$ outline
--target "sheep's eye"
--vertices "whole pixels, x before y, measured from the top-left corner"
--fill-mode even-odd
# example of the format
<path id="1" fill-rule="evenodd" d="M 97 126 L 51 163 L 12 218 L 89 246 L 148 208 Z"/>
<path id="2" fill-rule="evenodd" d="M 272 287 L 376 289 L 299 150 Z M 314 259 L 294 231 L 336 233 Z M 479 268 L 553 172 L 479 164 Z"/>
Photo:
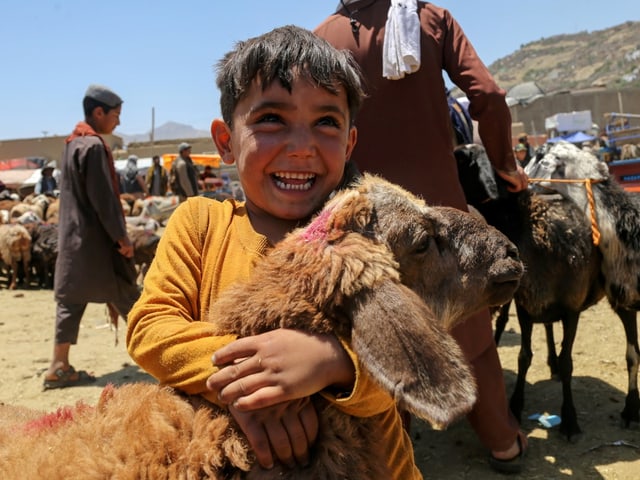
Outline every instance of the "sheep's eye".
<path id="1" fill-rule="evenodd" d="M 414 254 L 423 254 L 427 252 L 430 248 L 433 242 L 433 240 L 431 237 L 427 237 L 419 242 L 416 246 L 416 247 L 413 251 Z"/>

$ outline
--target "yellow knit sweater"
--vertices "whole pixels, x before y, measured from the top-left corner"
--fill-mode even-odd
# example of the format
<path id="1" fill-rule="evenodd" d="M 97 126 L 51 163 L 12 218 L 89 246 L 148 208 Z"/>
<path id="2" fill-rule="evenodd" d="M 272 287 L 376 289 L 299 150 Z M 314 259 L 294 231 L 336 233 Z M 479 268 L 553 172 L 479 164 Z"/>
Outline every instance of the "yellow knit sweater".
<path id="1" fill-rule="evenodd" d="M 143 294 L 128 315 L 127 348 L 133 360 L 162 384 L 171 386 L 193 395 L 198 394 L 217 404 L 217 399 L 205 386 L 206 379 L 215 371 L 210 358 L 214 352 L 234 340 L 234 336 L 213 336 L 213 323 L 208 323 L 211 307 L 219 295 L 231 284 L 248 278 L 256 261 L 262 257 L 270 246 L 268 240 L 253 229 L 243 203 L 231 201 L 219 202 L 201 197 L 194 197 L 179 206 L 172 215 L 159 244 L 155 258 L 145 278 Z M 422 479 L 421 475 L 414 463 L 412 444 L 404 429 L 392 398 L 361 370 L 353 352 L 347 348 L 355 364 L 356 380 L 350 396 L 338 399 L 324 394 L 338 408 L 348 414 L 361 417 L 375 417 L 379 426 L 377 440 L 383 444 L 394 479 L 401 480 Z"/>

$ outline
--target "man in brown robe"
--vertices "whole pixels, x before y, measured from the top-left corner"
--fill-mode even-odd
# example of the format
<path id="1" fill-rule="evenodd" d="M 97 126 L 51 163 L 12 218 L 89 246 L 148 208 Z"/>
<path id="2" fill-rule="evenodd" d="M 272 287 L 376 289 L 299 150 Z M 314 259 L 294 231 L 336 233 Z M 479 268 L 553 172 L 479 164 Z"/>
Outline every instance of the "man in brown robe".
<path id="1" fill-rule="evenodd" d="M 401 74 L 399 79 L 383 78 L 383 57 L 385 29 L 391 4 L 391 0 L 343 0 L 337 12 L 325 19 L 314 31 L 338 48 L 350 50 L 363 70 L 369 95 L 356 119 L 358 141 L 351 158 L 360 170 L 379 174 L 421 196 L 430 204 L 451 206 L 467 211 L 465 197 L 458 179 L 456 162 L 453 153 L 452 129 L 442 71 L 446 71 L 450 79 L 465 92 L 469 100 L 469 113 L 479 126 L 479 135 L 498 174 L 511 183 L 513 192 L 526 188 L 528 180 L 522 169 L 516 165 L 511 144 L 511 116 L 504 99 L 506 93 L 498 87 L 458 24 L 448 11 L 428 3 L 417 1 L 415 23 L 419 48 L 419 67 L 411 73 Z M 501 365 L 492 335 L 491 319 L 488 311 L 481 311 L 453 331 L 474 370 L 478 386 L 478 400 L 468 418 L 480 440 L 491 451 L 490 465 L 498 471 L 519 471 L 527 442 L 508 407 Z"/>
<path id="2" fill-rule="evenodd" d="M 111 152 L 100 135 L 111 134 L 119 123 L 122 99 L 104 86 L 90 85 L 83 100 L 85 122 L 79 122 L 67 140 L 61 163 L 60 201 L 58 255 L 55 268 L 54 287 L 56 303 L 56 324 L 53 357 L 50 365 L 44 376 L 44 390 L 85 384 L 95 381 L 95 377 L 83 370 L 76 370 L 69 362 L 70 345 L 77 343 L 80 321 L 88 303 L 109 303 L 125 318 L 139 295 L 133 261 L 133 246 L 128 238 L 119 193 L 118 180 Z"/>

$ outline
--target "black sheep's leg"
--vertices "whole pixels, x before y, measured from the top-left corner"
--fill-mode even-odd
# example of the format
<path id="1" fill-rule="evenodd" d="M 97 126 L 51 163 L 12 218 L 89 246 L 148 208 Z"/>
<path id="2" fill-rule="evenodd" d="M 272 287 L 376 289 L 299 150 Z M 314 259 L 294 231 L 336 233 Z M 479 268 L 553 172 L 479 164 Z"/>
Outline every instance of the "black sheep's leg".
<path id="1" fill-rule="evenodd" d="M 564 315 L 562 320 L 563 328 L 563 337 L 562 346 L 558 361 L 560 377 L 562 382 L 563 394 L 563 401 L 561 411 L 561 415 L 562 421 L 560 427 L 560 432 L 566 436 L 569 441 L 573 441 L 581 432 L 577 419 L 577 415 L 572 394 L 572 375 L 573 369 L 572 354 L 572 350 L 576 334 L 579 316 L 579 312 L 571 312 Z"/>
<path id="2" fill-rule="evenodd" d="M 553 328 L 553 323 L 546 323 L 544 324 L 546 336 L 547 352 L 547 363 L 549 367 L 550 371 L 551 378 L 555 380 L 560 380 L 559 371 L 558 358 L 555 347 L 555 342 Z"/>
<path id="3" fill-rule="evenodd" d="M 496 320 L 496 324 L 494 336 L 495 345 L 499 345 L 500 339 L 506 327 L 508 320 L 510 306 L 512 302 L 508 302 L 508 303 L 499 307 L 499 312 L 498 316 Z"/>
<path id="4" fill-rule="evenodd" d="M 517 420 L 521 423 L 522 412 L 524 407 L 524 391 L 526 383 L 526 376 L 532 360 L 533 356 L 531 345 L 532 328 L 533 324 L 530 315 L 523 309 L 516 305 L 521 334 L 521 345 L 518 357 L 518 370 L 516 384 L 510 400 L 510 408 Z"/>
<path id="5" fill-rule="evenodd" d="M 633 423 L 640 423 L 640 399 L 638 389 L 638 372 L 640 361 L 640 351 L 638 341 L 636 311 L 619 308 L 615 310 L 622 322 L 625 331 L 626 339 L 626 359 L 628 375 L 628 392 L 625 403 L 625 407 L 621 413 L 621 417 L 624 427 L 628 427 Z"/>

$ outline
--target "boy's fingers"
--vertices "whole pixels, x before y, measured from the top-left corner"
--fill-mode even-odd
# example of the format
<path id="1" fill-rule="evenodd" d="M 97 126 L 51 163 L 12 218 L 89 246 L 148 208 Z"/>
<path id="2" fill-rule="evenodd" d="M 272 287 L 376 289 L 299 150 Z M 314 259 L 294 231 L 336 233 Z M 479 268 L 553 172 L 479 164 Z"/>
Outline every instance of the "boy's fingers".
<path id="1" fill-rule="evenodd" d="M 294 409 L 290 408 L 281 419 L 286 430 L 293 449 L 293 454 L 297 463 L 301 466 L 306 467 L 309 463 L 309 449 L 315 438 L 317 432 L 317 415 L 311 403 L 307 401 L 300 411 L 298 408 Z M 315 429 L 313 426 L 315 419 Z"/>
<path id="2" fill-rule="evenodd" d="M 271 469 L 274 464 L 274 460 L 269 441 L 269 438 L 265 430 L 261 424 L 255 421 L 243 425 L 240 420 L 239 423 L 246 436 L 248 441 L 256 456 L 258 462 L 264 469 Z"/>
<path id="3" fill-rule="evenodd" d="M 252 358 L 240 363 L 227 366 L 212 374 L 207 380 L 206 384 L 208 389 L 218 393 L 219 400 L 224 403 L 231 403 L 236 401 L 240 398 L 251 394 L 262 388 L 269 386 L 269 378 L 264 375 L 259 375 L 262 371 L 262 364 Z M 269 405 L 273 405 L 272 401 Z"/>
<path id="4" fill-rule="evenodd" d="M 304 405 L 299 413 L 299 417 L 304 428 L 308 444 L 310 445 L 314 444 L 318 434 L 319 426 L 318 416 L 315 407 L 307 396 L 304 400 Z"/>
<path id="5" fill-rule="evenodd" d="M 242 387 L 232 384 L 227 388 L 233 388 L 233 393 L 229 393 L 225 392 L 224 398 L 234 397 L 233 404 L 239 411 L 250 411 L 270 407 L 289 400 L 284 393 L 281 387 L 277 385 L 269 385 L 258 383 L 251 383 L 251 392 L 244 394 L 238 393 L 239 389 L 247 387 Z"/>
<path id="6" fill-rule="evenodd" d="M 277 459 L 283 464 L 290 468 L 295 467 L 295 460 L 293 456 L 292 440 L 289 436 L 289 433 L 279 418 L 275 418 L 266 422 L 265 427 L 271 447 Z"/>
<path id="7" fill-rule="evenodd" d="M 256 346 L 253 340 L 253 337 L 247 337 L 238 339 L 216 351 L 212 356 L 211 360 L 214 366 L 224 366 L 252 356 L 256 353 Z"/>

